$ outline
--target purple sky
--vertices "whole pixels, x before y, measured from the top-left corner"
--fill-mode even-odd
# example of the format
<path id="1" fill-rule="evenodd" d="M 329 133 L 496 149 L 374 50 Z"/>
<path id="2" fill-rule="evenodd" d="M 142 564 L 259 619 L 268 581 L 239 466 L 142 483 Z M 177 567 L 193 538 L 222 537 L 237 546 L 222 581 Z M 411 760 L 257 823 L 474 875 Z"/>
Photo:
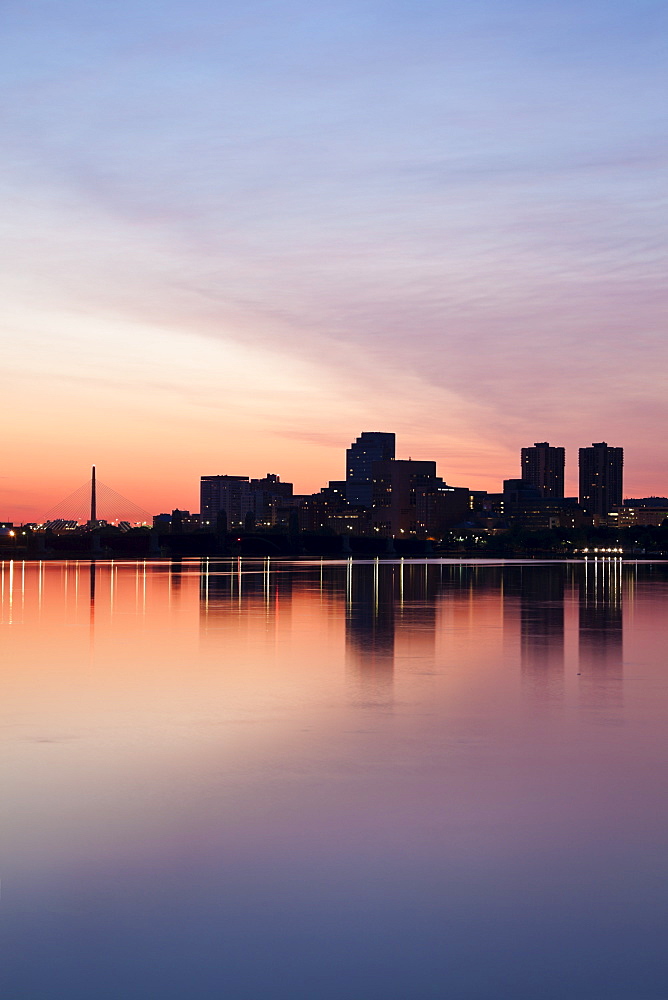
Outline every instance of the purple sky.
<path id="1" fill-rule="evenodd" d="M 199 474 L 278 472 L 304 490 L 343 475 L 343 449 L 363 429 L 396 430 L 400 455 L 438 459 L 440 473 L 452 483 L 496 490 L 502 477 L 518 475 L 520 447 L 543 439 L 565 446 L 572 492 L 579 446 L 603 439 L 626 448 L 626 494 L 668 493 L 661 429 L 666 415 L 665 171 L 666 7 L 658 2 L 391 2 L 247 2 L 242 11 L 217 3 L 55 1 L 4 5 L 1 36 L 4 337 L 9 374 L 6 407 L 13 431 L 6 453 L 0 516 L 19 516 L 22 503 L 37 510 L 85 481 L 92 460 L 106 470 L 105 481 L 146 505 L 195 507 Z"/>

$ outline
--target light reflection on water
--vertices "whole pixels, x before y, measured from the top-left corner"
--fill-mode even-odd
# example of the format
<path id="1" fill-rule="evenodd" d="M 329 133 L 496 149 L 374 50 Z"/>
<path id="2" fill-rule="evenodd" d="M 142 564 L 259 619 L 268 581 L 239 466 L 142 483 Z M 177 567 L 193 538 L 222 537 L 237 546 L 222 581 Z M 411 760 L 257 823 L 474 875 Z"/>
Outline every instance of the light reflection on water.
<path id="1" fill-rule="evenodd" d="M 583 563 L 403 561 L 335 562 L 220 561 L 3 563 L 0 573 L 2 671 L 2 999 L 13 1000 L 116 998 L 402 998 L 667 998 L 664 914 L 667 900 L 665 766 L 668 564 L 624 564 L 614 559 Z"/>

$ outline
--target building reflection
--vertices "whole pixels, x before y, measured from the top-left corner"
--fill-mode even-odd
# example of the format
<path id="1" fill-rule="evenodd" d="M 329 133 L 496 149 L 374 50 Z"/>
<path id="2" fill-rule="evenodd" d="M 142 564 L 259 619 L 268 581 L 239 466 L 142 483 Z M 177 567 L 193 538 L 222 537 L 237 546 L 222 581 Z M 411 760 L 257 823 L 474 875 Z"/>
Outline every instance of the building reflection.
<path id="1" fill-rule="evenodd" d="M 169 584 L 172 598 L 178 598 L 181 592 L 183 580 L 184 566 L 181 558 L 176 557 L 171 560 L 169 566 Z"/>
<path id="2" fill-rule="evenodd" d="M 198 630 L 201 643 L 210 650 L 212 662 L 233 661 L 235 642 L 242 651 L 252 644 L 260 661 L 273 662 L 276 650 L 309 637 L 308 662 L 317 661 L 325 645 L 336 661 L 345 643 L 346 676 L 352 697 L 361 703 L 388 705 L 394 699 L 399 678 L 426 673 L 441 673 L 473 652 L 491 662 L 504 662 L 504 652 L 519 656 L 523 690 L 538 702 L 561 703 L 566 679 L 578 689 L 581 705 L 597 708 L 622 704 L 624 608 L 628 627 L 633 628 L 633 587 L 637 575 L 644 604 L 657 598 L 665 579 L 663 566 L 623 566 L 619 559 L 591 559 L 584 563 L 484 564 L 424 560 L 308 561 L 290 563 L 273 560 L 230 559 L 222 560 L 144 561 L 129 565 L 108 560 L 41 563 L 2 562 L 0 577 L 0 613 L 5 624 L 19 623 L 32 613 L 39 620 L 46 610 L 65 625 L 87 623 L 103 642 L 122 621 L 140 626 L 149 617 L 157 629 L 179 629 L 184 636 Z"/>
<path id="3" fill-rule="evenodd" d="M 581 703 L 586 707 L 597 708 L 620 706 L 622 702 L 623 660 L 622 559 L 595 559 L 586 561 L 580 579 L 579 604 L 579 666 Z"/>
<path id="4" fill-rule="evenodd" d="M 426 563 L 401 564 L 399 568 L 399 589 L 398 612 L 395 634 L 395 663 L 400 665 L 402 672 L 414 672 L 426 669 L 433 671 L 436 645 L 437 615 L 437 604 L 443 590 L 444 580 L 443 565 Z"/>
<path id="5" fill-rule="evenodd" d="M 521 572 L 519 591 L 519 615 L 522 683 L 525 691 L 538 701 L 545 703 L 562 700 L 564 695 L 565 635 L 565 611 L 564 604 L 567 567 L 561 563 L 531 567 Z"/>
<path id="6" fill-rule="evenodd" d="M 96 585 L 97 568 L 95 560 L 90 562 L 89 573 L 89 622 L 91 629 L 94 627 L 95 617 Z"/>
<path id="7" fill-rule="evenodd" d="M 396 564 L 381 564 L 378 560 L 371 564 L 356 564 L 351 560 L 348 564 L 346 578 L 346 611 L 345 624 L 347 669 L 356 700 L 366 704 L 390 704 L 393 697 L 395 647 Z"/>
<path id="8" fill-rule="evenodd" d="M 623 673 L 623 602 L 631 614 L 635 567 L 622 565 L 619 559 L 595 559 L 582 564 L 481 565 L 418 560 L 328 561 L 285 563 L 268 560 L 229 559 L 213 561 L 142 562 L 130 567 L 105 560 L 3 565 L 0 583 L 3 620 L 8 624 L 22 619 L 28 604 L 41 613 L 45 592 L 53 609 L 57 592 L 64 622 L 90 623 L 91 632 L 106 633 L 119 613 L 143 617 L 166 604 L 183 628 L 199 625 L 200 638 L 216 658 L 226 657 L 232 631 L 240 642 L 269 643 L 262 655 L 273 656 L 272 650 L 288 640 L 293 629 L 322 630 L 326 643 L 346 645 L 346 672 L 352 696 L 363 703 L 385 705 L 393 701 L 398 677 L 442 670 L 464 639 L 470 649 L 487 644 L 495 657 L 499 643 L 510 642 L 514 656 L 518 639 L 523 690 L 539 703 L 560 703 L 564 697 L 566 676 L 577 682 L 581 704 L 592 707 L 621 705 Z M 660 574 L 660 569 L 649 567 L 641 572 L 641 582 Z M 577 652 L 578 666 L 565 671 L 565 663 Z M 503 623 L 494 618 L 503 601 Z"/>
<path id="9" fill-rule="evenodd" d="M 355 686 L 355 696 L 365 703 L 388 704 L 394 696 L 394 682 L 397 669 L 403 674 L 433 668 L 436 642 L 437 603 L 453 568 L 437 563 L 401 561 L 388 563 L 377 560 L 371 564 L 349 563 L 346 598 L 346 638 L 349 675 Z"/>
<path id="10" fill-rule="evenodd" d="M 451 657 L 453 636 L 459 639 L 464 631 L 475 628 L 475 617 L 501 598 L 504 575 L 503 567 L 421 560 L 365 561 L 358 560 L 287 563 L 273 560 L 228 559 L 202 562 L 199 586 L 201 639 L 214 650 L 222 650 L 220 631 L 235 628 L 250 631 L 263 621 L 265 638 L 279 627 L 285 635 L 294 614 L 295 623 L 317 609 L 317 615 L 325 615 L 333 642 L 338 642 L 340 624 L 344 625 L 346 669 L 351 695 L 358 703 L 384 705 L 392 703 L 397 674 L 433 673 L 438 661 Z"/>
<path id="11" fill-rule="evenodd" d="M 445 584 L 443 566 L 439 563 L 392 561 L 328 561 L 293 563 L 235 559 L 202 562 L 199 587 L 201 632 L 204 641 L 214 647 L 221 642 L 215 635 L 222 629 L 234 627 L 256 627 L 261 616 L 267 629 L 275 629 L 280 617 L 280 627 L 284 631 L 298 605 L 302 614 L 316 602 L 328 619 L 333 641 L 339 634 L 336 623 L 344 623 L 347 672 L 355 698 L 365 703 L 388 704 L 393 696 L 393 681 L 397 658 L 408 669 L 418 666 L 423 658 L 433 662 L 436 625 L 436 604 Z M 454 567 L 449 567 L 446 576 L 452 573 Z"/>
<path id="12" fill-rule="evenodd" d="M 225 617 L 231 610 L 244 606 L 258 606 L 273 608 L 280 594 L 290 599 L 293 589 L 293 573 L 284 570 L 278 573 L 279 568 L 268 559 L 260 561 L 239 558 L 216 561 L 204 560 L 201 567 L 200 582 L 200 610 L 205 619 Z"/>

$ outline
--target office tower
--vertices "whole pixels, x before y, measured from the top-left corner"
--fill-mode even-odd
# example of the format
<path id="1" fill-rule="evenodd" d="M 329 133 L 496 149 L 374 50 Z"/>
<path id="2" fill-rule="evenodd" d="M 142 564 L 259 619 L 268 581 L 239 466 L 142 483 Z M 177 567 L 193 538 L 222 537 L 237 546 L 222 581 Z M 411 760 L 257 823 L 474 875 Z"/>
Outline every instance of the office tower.
<path id="1" fill-rule="evenodd" d="M 535 443 L 533 447 L 521 448 L 521 477 L 523 481 L 538 490 L 541 497 L 564 498 L 564 477 L 565 451 L 563 447 L 552 447 L 547 442 Z"/>
<path id="2" fill-rule="evenodd" d="M 586 448 L 579 449 L 579 503 L 588 514 L 605 515 L 622 504 L 623 488 L 623 447 L 609 447 L 606 442 L 600 442 Z"/>
<path id="3" fill-rule="evenodd" d="M 435 461 L 386 460 L 374 462 L 372 469 L 372 505 L 371 518 L 373 531 L 384 537 L 398 537 L 402 535 L 417 534 L 421 531 L 418 516 L 418 496 L 423 491 L 435 489 L 444 485 L 442 479 L 436 475 L 436 465 Z"/>
<path id="4" fill-rule="evenodd" d="M 416 509 L 418 534 L 430 537 L 441 537 L 454 526 L 471 519 L 471 496 L 469 488 L 451 487 L 444 483 L 439 476 L 416 491 Z"/>
<path id="5" fill-rule="evenodd" d="M 346 452 L 346 499 L 349 504 L 370 508 L 372 504 L 372 464 L 376 461 L 387 461 L 395 458 L 395 434 L 380 432 L 363 432 Z"/>
<path id="6" fill-rule="evenodd" d="M 219 512 L 225 512 L 227 524 L 230 529 L 242 528 L 246 524 L 249 515 L 255 523 L 268 525 L 274 523 L 276 509 L 282 504 L 291 502 L 293 495 L 293 485 L 289 483 L 282 483 L 277 475 L 269 474 L 263 479 L 250 479 L 246 476 L 232 476 L 226 475 L 202 476 L 200 488 L 200 514 L 202 525 L 207 528 L 215 525 Z"/>
<path id="7" fill-rule="evenodd" d="M 246 515 L 250 513 L 255 516 L 255 497 L 249 478 L 245 476 L 216 475 L 201 477 L 200 494 L 200 515 L 203 527 L 215 526 L 217 515 L 221 512 L 225 513 L 228 526 L 232 529 L 243 527 Z"/>

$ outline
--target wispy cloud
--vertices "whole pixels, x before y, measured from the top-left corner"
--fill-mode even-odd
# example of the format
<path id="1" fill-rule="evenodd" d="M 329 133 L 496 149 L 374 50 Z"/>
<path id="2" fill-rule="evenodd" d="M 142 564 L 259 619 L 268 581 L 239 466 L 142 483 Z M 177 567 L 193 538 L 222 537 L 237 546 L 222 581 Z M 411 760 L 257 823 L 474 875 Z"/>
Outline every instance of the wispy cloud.
<path id="1" fill-rule="evenodd" d="M 105 400 L 136 398 L 136 421 L 153 400 L 156 412 L 252 413 L 259 455 L 264 433 L 327 450 L 359 420 L 391 420 L 445 454 L 507 455 L 527 439 L 562 434 L 571 448 L 582 438 L 624 432 L 627 450 L 649 455 L 645 421 L 662 413 L 666 313 L 663 103 L 666 76 L 658 41 L 666 9 L 654 0 L 632 5 L 479 1 L 464 5 L 363 2 L 323 7 L 296 0 L 252 2 L 234 13 L 210 2 L 117 4 L 107 10 L 77 1 L 40 6 L 40 20 L 17 5 L 5 11 L 0 81 L 9 100 L 3 128 L 4 303 L 32 320 L 4 327 L 17 342 L 13 364 L 36 389 L 55 376 L 77 396 L 84 385 Z M 73 348 L 54 318 L 69 313 L 88 325 Z M 229 356 L 244 350 L 255 354 L 231 387 Z M 332 431 L 317 408 L 324 399 Z M 203 375 L 187 360 L 202 357 Z"/>

